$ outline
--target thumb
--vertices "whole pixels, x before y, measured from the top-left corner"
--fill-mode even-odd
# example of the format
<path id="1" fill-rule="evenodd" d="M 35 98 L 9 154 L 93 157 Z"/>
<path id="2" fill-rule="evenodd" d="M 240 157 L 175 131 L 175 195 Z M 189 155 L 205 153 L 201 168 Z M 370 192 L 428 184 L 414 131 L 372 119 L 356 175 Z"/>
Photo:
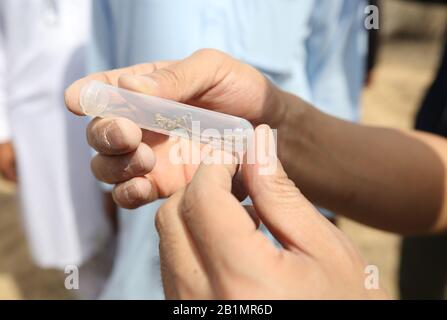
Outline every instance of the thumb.
<path id="1" fill-rule="evenodd" d="M 215 86 L 224 78 L 223 68 L 228 58 L 225 54 L 216 50 L 208 49 L 202 49 L 185 59 L 173 64 L 158 69 L 148 74 L 142 75 L 132 75 L 128 74 L 120 76 L 119 83 L 120 87 L 145 94 L 181 102 L 187 102 L 204 94 L 206 91 Z"/>
<path id="2" fill-rule="evenodd" d="M 276 146 L 272 130 L 266 124 L 256 128 L 254 148 L 249 151 L 255 152 L 255 161 L 251 164 L 245 163 L 242 172 L 244 184 L 253 202 L 257 215 L 273 235 L 286 249 L 312 252 L 327 247 L 328 237 L 334 237 L 333 227 L 304 196 L 288 177 L 276 155 Z M 262 162 L 263 158 L 267 160 Z"/>

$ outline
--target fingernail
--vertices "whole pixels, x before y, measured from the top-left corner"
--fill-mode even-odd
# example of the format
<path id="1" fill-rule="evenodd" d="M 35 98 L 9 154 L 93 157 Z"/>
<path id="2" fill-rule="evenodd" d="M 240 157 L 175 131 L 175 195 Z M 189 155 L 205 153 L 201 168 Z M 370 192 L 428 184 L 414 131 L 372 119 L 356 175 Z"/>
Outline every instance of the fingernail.
<path id="1" fill-rule="evenodd" d="M 267 125 L 263 125 L 258 128 L 257 133 L 257 141 L 256 145 L 257 149 L 257 161 L 260 166 L 259 169 L 259 174 L 263 175 L 267 175 L 274 174 L 276 171 L 278 159 L 277 155 L 276 142 L 276 137 L 272 129 Z"/>

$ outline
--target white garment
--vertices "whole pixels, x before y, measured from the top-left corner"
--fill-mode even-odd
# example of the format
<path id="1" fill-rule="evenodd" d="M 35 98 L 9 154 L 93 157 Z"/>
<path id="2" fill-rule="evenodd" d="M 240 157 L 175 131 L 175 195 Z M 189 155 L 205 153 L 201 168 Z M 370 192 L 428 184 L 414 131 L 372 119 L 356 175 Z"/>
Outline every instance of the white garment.
<path id="1" fill-rule="evenodd" d="M 102 249 L 110 234 L 110 229 L 102 205 L 102 192 L 88 169 L 91 153 L 85 141 L 85 130 L 88 119 L 76 117 L 67 112 L 63 100 L 63 93 L 66 86 L 85 74 L 85 48 L 90 30 L 90 0 L 1 0 L 0 5 L 0 139 L 7 140 L 12 137 L 17 155 L 21 202 L 26 231 L 35 262 L 42 267 L 64 268 L 68 264 L 81 264 Z"/>

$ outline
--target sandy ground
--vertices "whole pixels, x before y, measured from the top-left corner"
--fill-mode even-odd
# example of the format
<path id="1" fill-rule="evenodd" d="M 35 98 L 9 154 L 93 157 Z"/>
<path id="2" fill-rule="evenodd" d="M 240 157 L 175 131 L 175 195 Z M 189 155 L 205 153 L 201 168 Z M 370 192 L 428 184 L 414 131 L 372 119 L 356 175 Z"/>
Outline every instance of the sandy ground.
<path id="1" fill-rule="evenodd" d="M 430 81 L 437 62 L 440 44 L 436 42 L 399 41 L 385 44 L 381 56 L 380 63 L 375 73 L 373 84 L 365 91 L 364 100 L 363 121 L 370 124 L 391 126 L 403 128 L 411 126 L 413 116 L 425 89 Z M 21 226 L 14 187 L 0 180 L 0 299 L 56 299 L 73 298 L 72 294 L 64 289 L 64 273 L 50 270 L 44 271 L 33 266 Z M 379 267 L 382 285 L 396 298 L 396 272 L 398 257 L 399 237 L 361 226 L 346 220 L 341 220 L 341 227 L 357 245 L 368 261 Z"/>

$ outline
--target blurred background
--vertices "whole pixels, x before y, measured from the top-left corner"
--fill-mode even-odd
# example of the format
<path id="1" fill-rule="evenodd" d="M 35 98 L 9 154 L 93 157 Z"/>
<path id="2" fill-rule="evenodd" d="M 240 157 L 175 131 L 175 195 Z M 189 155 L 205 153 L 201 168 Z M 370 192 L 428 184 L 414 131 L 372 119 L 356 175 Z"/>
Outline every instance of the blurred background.
<path id="1" fill-rule="evenodd" d="M 377 63 L 373 71 L 370 84 L 363 93 L 362 118 L 363 123 L 403 128 L 413 128 L 415 115 L 427 90 L 435 75 L 443 48 L 447 16 L 447 8 L 440 4 L 430 4 L 414 1 L 388 0 L 382 2 L 380 39 Z M 72 294 L 64 288 L 64 275 L 62 271 L 44 270 L 36 267 L 31 260 L 18 209 L 15 185 L 0 179 L 0 299 L 56 299 L 75 298 Z M 379 266 L 381 283 L 394 298 L 399 298 L 398 281 L 399 249 L 402 240 L 397 236 L 368 228 L 341 218 L 340 226 L 350 237 L 370 263 Z"/>

